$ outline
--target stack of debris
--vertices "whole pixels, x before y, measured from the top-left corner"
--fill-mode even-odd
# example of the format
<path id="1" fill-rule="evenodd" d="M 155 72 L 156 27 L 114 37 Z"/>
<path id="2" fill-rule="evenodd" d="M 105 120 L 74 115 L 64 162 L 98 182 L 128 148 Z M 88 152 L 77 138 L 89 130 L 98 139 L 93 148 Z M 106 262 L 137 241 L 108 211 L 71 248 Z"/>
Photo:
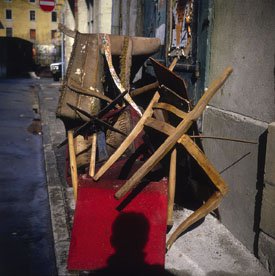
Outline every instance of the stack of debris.
<path id="1" fill-rule="evenodd" d="M 69 270 L 98 270 L 123 275 L 130 270 L 138 275 L 146 275 L 145 271 L 152 271 L 159 276 L 164 266 L 165 252 L 187 228 L 217 208 L 222 198 L 227 192 L 227 185 L 191 137 L 196 128 L 195 123 L 210 100 L 232 72 L 232 68 L 227 68 L 219 79 L 213 82 L 194 108 L 188 99 L 185 81 L 172 72 L 179 57 L 176 57 L 168 68 L 151 58 L 157 81 L 134 89 L 132 83 L 135 76 L 147 59 L 159 50 L 160 41 L 155 38 L 132 37 L 101 34 L 83 34 L 71 31 L 61 26 L 64 33 L 76 39 L 67 72 L 61 91 L 57 115 L 64 123 L 68 137 L 59 146 L 68 145 L 70 168 L 67 181 L 72 184 L 76 202 L 76 207 L 68 263 Z M 210 198 L 178 227 L 166 243 L 166 229 L 173 224 L 173 210 L 175 193 L 177 158 L 184 159 L 188 153 L 198 163 L 214 184 L 214 191 Z M 137 105 L 134 95 L 138 95 L 142 100 Z"/>

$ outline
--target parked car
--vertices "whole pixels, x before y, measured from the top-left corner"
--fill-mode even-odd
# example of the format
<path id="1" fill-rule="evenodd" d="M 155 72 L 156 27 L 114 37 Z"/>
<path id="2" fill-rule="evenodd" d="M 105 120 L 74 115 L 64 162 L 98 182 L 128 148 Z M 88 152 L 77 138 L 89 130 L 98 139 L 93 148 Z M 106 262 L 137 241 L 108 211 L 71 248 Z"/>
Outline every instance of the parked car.
<path id="1" fill-rule="evenodd" d="M 62 62 L 56 62 L 58 63 L 54 63 L 50 64 L 50 70 L 52 74 L 54 81 L 59 81 L 60 77 L 61 79 L 62 71 Z"/>

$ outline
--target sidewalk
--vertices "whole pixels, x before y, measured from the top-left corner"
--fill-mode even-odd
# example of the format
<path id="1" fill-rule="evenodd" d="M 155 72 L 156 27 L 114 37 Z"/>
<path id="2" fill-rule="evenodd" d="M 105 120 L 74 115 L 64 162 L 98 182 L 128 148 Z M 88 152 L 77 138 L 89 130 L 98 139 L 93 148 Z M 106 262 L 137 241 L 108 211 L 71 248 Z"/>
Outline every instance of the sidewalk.
<path id="1" fill-rule="evenodd" d="M 76 275 L 78 274 L 68 272 L 66 268 L 67 262 L 67 257 L 70 241 L 70 234 L 71 224 L 69 216 L 71 213 L 70 209 L 74 209 L 74 206 L 69 206 L 74 204 L 72 197 L 72 189 L 66 185 L 65 178 L 65 152 L 64 147 L 58 150 L 56 146 L 64 139 L 65 133 L 63 124 L 60 120 L 56 119 L 55 112 L 58 100 L 60 83 L 51 81 L 53 79 L 42 79 L 38 82 L 40 87 L 39 96 L 40 109 L 43 135 L 43 143 L 45 163 L 47 177 L 49 198 L 51 209 L 52 226 L 55 244 L 57 270 L 59 276 L 68 275 Z"/>
<path id="2" fill-rule="evenodd" d="M 266 276 L 270 275 L 253 255 L 237 240 L 232 235 L 223 225 L 209 214 L 201 225 L 183 235 L 179 238 L 168 252 L 166 256 L 166 269 L 175 275 L 209 276 L 220 275 Z M 65 162 L 65 154 L 64 149 L 57 150 L 56 146 L 65 138 L 64 127 L 62 122 L 55 117 L 55 112 L 59 94 L 59 83 L 54 82 L 50 79 L 42 79 L 38 82 L 40 86 L 39 94 L 41 118 L 42 122 L 44 151 L 47 174 L 48 189 L 52 215 L 52 221 L 55 243 L 57 264 L 59 275 L 77 275 L 66 270 L 66 261 L 70 239 L 70 230 L 71 230 L 74 205 L 72 189 L 66 185 L 64 176 Z M 175 227 L 190 213 L 188 210 L 179 210 L 175 212 Z"/>

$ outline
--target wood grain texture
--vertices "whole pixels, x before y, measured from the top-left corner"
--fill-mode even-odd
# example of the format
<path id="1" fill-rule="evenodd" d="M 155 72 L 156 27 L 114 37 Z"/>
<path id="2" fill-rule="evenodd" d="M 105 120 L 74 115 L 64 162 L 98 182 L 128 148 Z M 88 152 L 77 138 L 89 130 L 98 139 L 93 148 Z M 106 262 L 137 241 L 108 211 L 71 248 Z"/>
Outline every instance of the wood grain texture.
<path id="1" fill-rule="evenodd" d="M 68 143 L 69 149 L 70 167 L 71 175 L 73 190 L 75 200 L 77 199 L 77 195 L 78 179 L 77 167 L 75 149 L 74 145 L 73 130 L 69 130 L 68 133 Z"/>

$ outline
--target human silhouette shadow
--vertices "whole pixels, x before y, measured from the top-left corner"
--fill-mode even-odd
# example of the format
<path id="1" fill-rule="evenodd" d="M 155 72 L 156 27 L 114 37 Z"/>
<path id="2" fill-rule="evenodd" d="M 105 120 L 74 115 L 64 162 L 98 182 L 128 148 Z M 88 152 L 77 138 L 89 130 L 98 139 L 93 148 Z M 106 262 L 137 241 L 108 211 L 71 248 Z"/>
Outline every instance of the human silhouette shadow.
<path id="1" fill-rule="evenodd" d="M 110 239 L 111 245 L 115 249 L 115 253 L 108 258 L 108 267 L 95 271 L 88 275 L 110 275 L 133 276 L 155 276 L 163 276 L 161 275 L 173 276 L 170 272 L 166 271 L 162 265 L 151 265 L 146 263 L 145 260 L 146 255 L 144 249 L 148 240 L 149 229 L 150 227 L 148 220 L 143 214 L 135 212 L 122 212 L 113 223 L 112 228 L 112 235 Z"/>

